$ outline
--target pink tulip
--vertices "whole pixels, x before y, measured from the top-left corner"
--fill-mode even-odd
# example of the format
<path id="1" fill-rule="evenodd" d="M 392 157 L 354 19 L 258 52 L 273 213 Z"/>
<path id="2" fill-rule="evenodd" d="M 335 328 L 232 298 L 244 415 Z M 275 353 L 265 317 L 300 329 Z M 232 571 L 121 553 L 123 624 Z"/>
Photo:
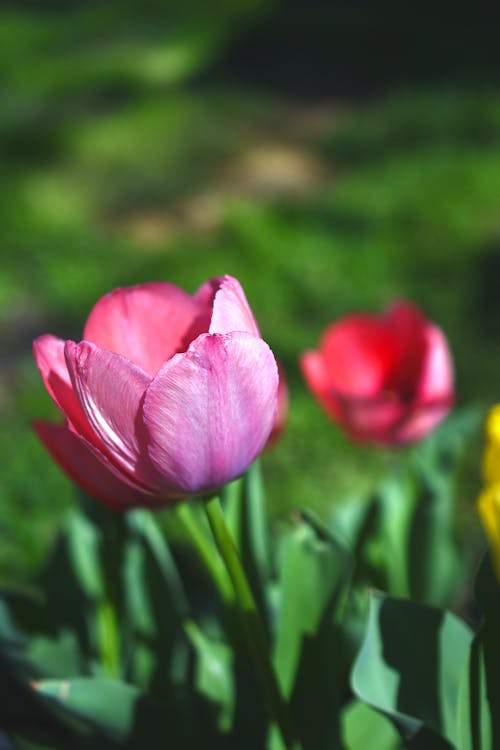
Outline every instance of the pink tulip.
<path id="1" fill-rule="evenodd" d="M 274 424 L 277 407 L 278 372 L 274 356 L 262 337 L 238 280 L 228 276 L 209 280 L 192 296 L 168 283 L 151 283 L 113 291 L 99 300 L 90 313 L 80 344 L 44 334 L 34 342 L 34 356 L 48 392 L 66 418 L 65 426 L 40 422 L 35 425 L 36 432 L 56 462 L 88 493 L 115 508 L 138 506 L 160 507 L 192 494 L 210 493 L 243 473 L 263 448 Z"/>
<path id="2" fill-rule="evenodd" d="M 446 415 L 453 404 L 453 369 L 450 352 L 444 335 L 438 327 L 426 319 L 416 307 L 406 302 L 399 302 L 392 305 L 385 314 L 379 317 L 362 314 L 351 315 L 329 326 L 324 333 L 318 351 L 305 352 L 301 359 L 301 366 L 305 380 L 327 414 L 356 441 L 390 445 L 404 444 L 424 438 Z"/>

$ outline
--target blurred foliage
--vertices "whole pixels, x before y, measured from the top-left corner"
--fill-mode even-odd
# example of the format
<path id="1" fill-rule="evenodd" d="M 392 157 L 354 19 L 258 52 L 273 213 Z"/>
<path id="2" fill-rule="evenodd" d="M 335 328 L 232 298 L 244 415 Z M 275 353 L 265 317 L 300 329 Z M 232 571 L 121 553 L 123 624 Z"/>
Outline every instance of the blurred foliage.
<path id="1" fill-rule="evenodd" d="M 432 86 L 401 86 L 368 99 L 301 101 L 273 93 L 263 85 L 242 86 L 230 57 L 243 32 L 264 39 L 284 7 L 261 0 L 180 3 L 84 3 L 12 4 L 0 10 L 0 66 L 4 83 L 0 97 L 0 148 L 3 158 L 0 210 L 3 261 L 0 267 L 0 393 L 2 476 L 0 504 L 0 575 L 18 576 L 37 565 L 55 533 L 61 512 L 73 503 L 74 490 L 30 434 L 29 420 L 55 416 L 30 356 L 30 340 L 43 332 L 79 339 L 86 314 L 99 296 L 115 286 L 163 278 L 192 291 L 207 277 L 227 272 L 240 278 L 265 336 L 285 366 L 292 393 L 289 426 L 279 445 L 263 459 L 273 517 L 305 504 L 326 518 L 330 504 L 348 493 L 369 490 L 395 458 L 384 452 L 351 446 L 327 420 L 304 387 L 296 362 L 300 352 L 315 345 L 325 324 L 352 309 L 378 310 L 395 297 L 410 297 L 447 331 L 456 360 L 459 402 L 497 400 L 500 306 L 495 280 L 500 269 L 500 99 L 494 87 L 472 85 L 466 78 Z M 461 487 L 465 508 L 475 493 L 477 460 L 471 450 L 469 471 Z M 307 27 L 308 45 L 314 47 L 314 29 Z M 251 58 L 245 62 L 258 68 L 262 60 Z"/>

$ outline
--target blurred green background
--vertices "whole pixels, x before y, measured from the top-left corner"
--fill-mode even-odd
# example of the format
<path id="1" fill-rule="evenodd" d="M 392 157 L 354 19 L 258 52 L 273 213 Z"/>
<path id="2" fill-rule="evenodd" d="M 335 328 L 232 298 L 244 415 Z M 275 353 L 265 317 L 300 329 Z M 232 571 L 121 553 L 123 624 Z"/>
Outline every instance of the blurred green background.
<path id="1" fill-rule="evenodd" d="M 271 510 L 275 518 L 297 505 L 307 505 L 326 516 L 330 504 L 346 494 L 369 488 L 394 457 L 376 450 L 353 448 L 324 416 L 304 387 L 297 366 L 298 353 L 315 345 L 325 324 L 355 309 L 377 311 L 396 296 L 416 301 L 448 334 L 456 361 L 459 404 L 490 404 L 500 397 L 500 97 L 497 86 L 500 58 L 492 9 L 481 2 L 472 10 L 423 2 L 412 8 L 392 1 L 178 0 L 171 2 L 73 2 L 3 2 L 0 8 L 0 150 L 2 156 L 0 302 L 0 456 L 0 580 L 21 579 L 41 561 L 56 532 L 61 511 L 74 501 L 74 490 L 31 435 L 30 420 L 56 416 L 31 357 L 31 340 L 44 331 L 79 340 L 86 314 L 100 295 L 116 286 L 163 278 L 192 291 L 209 276 L 230 272 L 241 280 L 264 334 L 286 369 L 291 393 L 289 426 L 280 444 L 263 458 Z M 476 454 L 471 463 L 471 486 L 477 483 Z"/>

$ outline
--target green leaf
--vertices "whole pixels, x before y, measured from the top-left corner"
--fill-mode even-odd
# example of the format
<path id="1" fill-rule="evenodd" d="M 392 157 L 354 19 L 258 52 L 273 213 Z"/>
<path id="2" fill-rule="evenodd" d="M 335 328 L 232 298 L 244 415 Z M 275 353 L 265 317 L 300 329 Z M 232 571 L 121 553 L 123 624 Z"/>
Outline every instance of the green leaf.
<path id="1" fill-rule="evenodd" d="M 233 654 L 230 648 L 224 642 L 215 640 L 206 636 L 192 620 L 185 624 L 185 629 L 196 654 L 195 685 L 200 694 L 206 698 L 217 707 L 218 713 L 217 724 L 221 732 L 227 732 L 231 729 L 235 703 L 235 694 L 233 678 Z"/>
<path id="2" fill-rule="evenodd" d="M 367 497 L 363 496 L 355 495 L 347 498 L 334 506 L 328 525 L 329 529 L 344 541 L 354 553 L 358 552 L 363 540 L 370 531 L 373 524 L 374 505 L 372 496 Z"/>
<path id="3" fill-rule="evenodd" d="M 66 680 L 45 680 L 37 683 L 36 688 L 40 694 L 51 699 L 57 705 L 62 707 L 71 715 L 80 720 L 89 727 L 109 738 L 120 742 L 130 737 L 133 732 L 139 706 L 146 704 L 150 721 L 156 726 L 161 725 L 161 708 L 145 700 L 137 687 L 117 681 L 106 679 L 77 677 Z"/>
<path id="4" fill-rule="evenodd" d="M 135 510 L 127 513 L 122 572 L 126 621 L 123 629 L 124 655 L 127 677 L 135 683 L 153 692 L 164 694 L 170 684 L 174 651 L 182 634 L 182 623 L 187 615 L 188 607 L 182 583 L 167 543 L 152 514 L 144 510 Z"/>
<path id="5" fill-rule="evenodd" d="M 35 676 L 40 676 L 54 678 L 62 678 L 77 673 L 84 668 L 77 640 L 74 632 L 67 630 L 62 630 L 56 638 L 37 637 L 31 638 L 27 641 L 23 656 Z"/>
<path id="6" fill-rule="evenodd" d="M 464 687 L 463 702 L 469 718 L 469 727 L 466 721 L 462 722 L 460 729 L 466 736 L 464 743 L 468 740 L 472 750 L 486 750 L 490 747 L 496 748 L 500 743 L 500 713 L 498 709 L 500 697 L 500 645 L 499 641 L 500 623 L 500 586 L 495 574 L 490 555 L 488 552 L 484 557 L 479 568 L 475 584 L 475 594 L 483 612 L 484 619 L 473 645 L 468 675 L 468 683 Z"/>
<path id="7" fill-rule="evenodd" d="M 370 748 L 377 750 L 397 750 L 400 740 L 399 735 L 389 720 L 359 701 L 353 701 L 342 713 L 341 721 L 343 745 L 350 750 L 366 750 Z"/>
<path id="8" fill-rule="evenodd" d="M 152 512 L 143 510 L 135 510 L 127 513 L 127 523 L 131 531 L 137 533 L 141 538 L 149 551 L 150 555 L 162 577 L 166 593 L 179 616 L 185 617 L 188 612 L 188 603 L 182 582 L 164 535 L 153 516 Z"/>
<path id="9" fill-rule="evenodd" d="M 424 440 L 417 444 L 412 453 L 412 460 L 426 469 L 432 468 L 437 473 L 454 473 L 457 461 L 466 450 L 469 440 L 482 429 L 484 417 L 483 411 L 474 407 L 457 409 L 434 431 Z"/>
<path id="10" fill-rule="evenodd" d="M 65 529 L 68 546 L 69 561 L 76 578 L 83 592 L 89 599 L 98 600 L 104 596 L 104 584 L 99 549 L 101 541 L 100 531 L 83 513 L 73 512 L 69 518 Z"/>
<path id="11" fill-rule="evenodd" d="M 494 746 L 492 742 L 492 719 L 487 694 L 486 671 L 484 660 L 484 652 L 480 636 L 476 636 L 473 642 L 469 661 L 464 672 L 459 697 L 457 734 L 458 738 L 458 747 L 462 750 L 489 750 Z"/>
<path id="12" fill-rule="evenodd" d="M 410 467 L 413 477 L 417 499 L 410 537 L 408 542 L 410 587 L 412 598 L 424 603 L 442 606 L 449 603 L 463 578 L 464 568 L 463 556 L 459 552 L 456 541 L 456 507 L 458 468 L 471 435 L 479 428 L 481 415 L 477 409 L 457 410 L 444 424 L 416 447 L 410 455 Z"/>
<path id="13" fill-rule="evenodd" d="M 135 705 L 140 696 L 138 688 L 127 684 L 105 679 L 85 678 L 81 677 L 64 680 L 44 680 L 37 683 L 36 688 L 43 695 L 52 699 L 67 710 L 93 727 L 101 730 L 106 734 L 117 739 L 122 739 L 130 733 L 133 723 L 133 718 Z"/>
<path id="14" fill-rule="evenodd" d="M 57 540 L 49 560 L 42 573 L 39 583 L 46 600 L 45 611 L 51 633 L 56 634 L 62 630 L 69 630 L 75 633 L 83 655 L 89 664 L 95 661 L 99 653 L 98 634 L 96 615 L 99 604 L 104 599 L 104 583 L 102 567 L 99 552 L 99 541 L 100 531 L 82 511 L 74 511 L 67 520 Z"/>
<path id="15" fill-rule="evenodd" d="M 74 727 L 66 721 L 59 710 L 35 691 L 30 680 L 32 676 L 23 664 L 16 663 L 0 650 L 0 725 L 4 730 L 17 736 L 23 741 L 28 737 L 34 740 L 42 740 L 50 738 L 50 745 L 51 749 L 64 750 L 68 747 L 81 748 L 78 742 L 79 736 Z"/>
<path id="16" fill-rule="evenodd" d="M 394 596 L 409 597 L 411 589 L 408 555 L 409 539 L 417 508 L 417 495 L 415 486 L 407 472 L 402 472 L 383 483 L 378 493 L 380 538 L 384 552 L 384 565 L 386 573 L 387 589 Z"/>
<path id="17" fill-rule="evenodd" d="M 341 632 L 336 619 L 347 592 L 351 567 L 351 557 L 344 545 L 334 538 L 326 528 L 309 513 L 303 512 L 283 541 L 280 559 L 280 604 L 275 653 L 275 665 L 284 695 L 291 698 L 292 711 L 302 742 L 306 747 L 325 748 L 335 747 L 338 740 L 338 691 L 345 669 Z"/>
<path id="18" fill-rule="evenodd" d="M 265 495 L 261 472 L 260 463 L 256 460 L 241 479 L 225 488 L 223 499 L 224 511 L 230 531 L 238 550 L 247 576 L 259 609 L 263 617 L 267 621 L 266 587 L 272 576 L 272 565 Z"/>
<path id="19" fill-rule="evenodd" d="M 62 677 L 73 674 L 81 668 L 81 656 L 75 634 L 70 630 L 62 629 L 57 636 L 49 637 L 42 634 L 37 636 L 28 636 L 18 630 L 6 602 L 0 596 L 0 648 L 3 652 L 22 673 L 32 678 L 40 676 Z"/>
<path id="20" fill-rule="evenodd" d="M 443 606 L 451 601 L 463 577 L 464 561 L 458 550 L 455 530 L 455 516 L 457 471 L 468 439 L 480 422 L 476 410 L 467 410 L 453 416 L 440 429 L 410 452 L 406 461 L 402 461 L 399 469 L 383 480 L 372 495 L 364 498 L 354 497 L 334 509 L 329 526 L 347 541 L 356 559 L 356 583 L 367 584 L 388 591 L 391 595 L 410 598 L 428 604 Z"/>
<path id="21" fill-rule="evenodd" d="M 155 700 L 135 686 L 120 681 L 103 678 L 90 678 L 76 677 L 66 680 L 50 680 L 37 683 L 38 695 L 58 710 L 58 714 L 74 722 L 73 736 L 61 749 L 75 748 L 89 750 L 119 748 L 123 750 L 136 750 L 140 748 L 180 748 L 197 747 L 204 743 L 209 747 L 216 747 L 217 736 L 213 731 L 211 723 L 207 719 L 209 712 L 205 702 L 191 690 L 178 689 L 169 691 L 159 700 Z M 84 743 L 81 737 L 88 738 Z"/>
<path id="22" fill-rule="evenodd" d="M 458 549 L 455 536 L 455 502 L 454 473 L 433 472 L 429 466 L 417 474 L 414 480 L 417 498 L 408 545 L 410 588 L 412 598 L 425 604 L 443 605 L 450 601 L 463 572 L 463 564 Z"/>
<path id="23" fill-rule="evenodd" d="M 352 672 L 352 684 L 354 692 L 360 699 L 391 717 L 404 733 L 411 737 L 424 728 L 429 735 L 446 740 L 452 748 L 457 738 L 457 710 L 462 674 L 467 663 L 472 636 L 468 627 L 451 613 L 406 601 L 375 594 L 371 596 L 369 618 L 366 635 Z"/>

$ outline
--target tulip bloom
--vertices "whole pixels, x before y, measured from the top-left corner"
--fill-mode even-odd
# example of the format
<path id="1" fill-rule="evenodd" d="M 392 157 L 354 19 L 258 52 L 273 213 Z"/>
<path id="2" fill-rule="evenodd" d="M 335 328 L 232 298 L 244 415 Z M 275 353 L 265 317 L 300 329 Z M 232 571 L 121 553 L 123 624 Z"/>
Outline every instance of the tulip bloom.
<path id="1" fill-rule="evenodd" d="M 301 356 L 301 367 L 305 380 L 327 414 L 354 440 L 385 445 L 397 445 L 419 440 L 432 430 L 447 414 L 453 403 L 453 367 L 447 342 L 441 330 L 425 318 L 415 306 L 405 302 L 394 303 L 381 317 L 356 313 L 330 325 L 324 333 L 318 351 L 308 351 Z"/>
<path id="2" fill-rule="evenodd" d="M 163 506 L 189 495 L 210 493 L 243 473 L 263 448 L 274 424 L 277 407 L 278 372 L 274 356 L 262 337 L 238 280 L 227 276 L 208 280 L 193 296 L 168 283 L 151 283 L 115 290 L 100 299 L 89 314 L 80 344 L 44 334 L 34 342 L 34 356 L 48 392 L 65 417 L 65 425 L 36 422 L 35 431 L 53 458 L 84 490 L 111 507 Z"/>

